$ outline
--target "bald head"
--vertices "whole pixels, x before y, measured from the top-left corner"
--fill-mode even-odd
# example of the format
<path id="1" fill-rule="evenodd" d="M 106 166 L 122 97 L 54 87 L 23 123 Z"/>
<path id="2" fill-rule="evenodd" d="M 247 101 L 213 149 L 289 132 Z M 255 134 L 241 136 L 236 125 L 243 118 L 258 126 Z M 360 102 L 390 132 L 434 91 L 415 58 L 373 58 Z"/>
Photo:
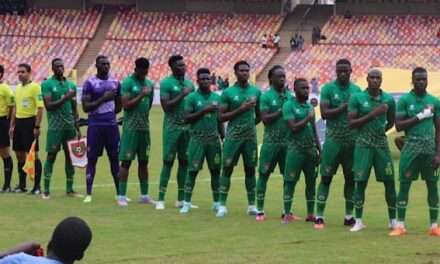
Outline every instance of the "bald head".
<path id="1" fill-rule="evenodd" d="M 382 77 L 382 73 L 379 69 L 373 68 L 368 71 L 368 76 L 378 76 Z"/>
<path id="2" fill-rule="evenodd" d="M 380 89 L 382 81 L 382 72 L 378 69 L 373 68 L 368 71 L 367 80 L 369 89 Z"/>

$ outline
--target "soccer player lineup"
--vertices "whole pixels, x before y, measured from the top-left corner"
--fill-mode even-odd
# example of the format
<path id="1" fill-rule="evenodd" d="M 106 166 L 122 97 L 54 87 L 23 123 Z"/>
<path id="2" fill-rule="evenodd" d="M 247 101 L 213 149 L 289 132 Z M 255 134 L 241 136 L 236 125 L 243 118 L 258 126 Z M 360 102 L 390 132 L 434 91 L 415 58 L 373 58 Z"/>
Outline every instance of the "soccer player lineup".
<path id="1" fill-rule="evenodd" d="M 266 188 L 270 176 L 278 166 L 283 178 L 282 197 L 283 209 L 281 219 L 282 224 L 300 220 L 292 205 L 295 191 L 301 175 L 305 177 L 306 222 L 311 222 L 317 231 L 325 228 L 325 208 L 332 180 L 340 166 L 344 178 L 345 224 L 351 232 L 359 232 L 367 226 L 362 222 L 366 188 L 373 169 L 376 181 L 383 183 L 389 220 L 390 236 L 401 236 L 406 234 L 405 218 L 411 184 L 420 177 L 426 184 L 429 215 L 429 236 L 440 236 L 438 221 L 439 198 L 438 189 L 438 167 L 440 163 L 440 100 L 428 92 L 428 71 L 422 67 L 415 67 L 411 73 L 412 89 L 400 95 L 397 101 L 382 88 L 382 70 L 373 67 L 367 71 L 367 85 L 364 90 L 351 81 L 352 67 L 348 59 L 337 59 L 334 67 L 336 78 L 322 86 L 319 104 L 321 118 L 325 121 L 325 139 L 322 145 L 318 133 L 315 111 L 316 103 L 311 103 L 309 80 L 299 77 L 293 80 L 293 88 L 288 88 L 285 67 L 276 65 L 269 69 L 267 76 L 269 87 L 265 92 L 250 82 L 251 66 L 245 59 L 238 61 L 232 66 L 236 81 L 220 93 L 212 91 L 212 71 L 208 68 L 197 68 L 195 85 L 188 76 L 184 56 L 175 54 L 169 57 L 168 64 L 171 74 L 158 83 L 161 108 L 164 113 L 162 137 L 162 164 L 157 198 L 150 195 L 148 166 L 151 144 L 149 115 L 151 110 L 156 86 L 148 77 L 150 62 L 147 58 L 139 57 L 133 63 L 134 71 L 120 82 L 111 75 L 111 60 L 102 54 L 96 58 L 96 74 L 86 80 L 82 88 L 80 106 L 88 118 L 80 120 L 77 106 L 76 85 L 64 76 L 64 61 L 59 57 L 51 61 L 52 75 L 40 84 L 33 81 L 31 64 L 19 64 L 17 68 L 19 82 L 14 91 L 5 83 L 0 85 L 1 141 L 2 156 L 5 165 L 2 192 L 27 193 L 27 177 L 32 178 L 33 188 L 28 192 L 45 200 L 51 199 L 51 179 L 57 154 L 62 148 L 65 156 L 66 192 L 67 196 L 83 198 L 83 203 L 92 203 L 96 164 L 105 149 L 114 184 L 117 207 L 127 207 L 131 201 L 127 196 L 127 182 L 133 159 L 137 159 L 140 194 L 138 202 L 153 205 L 156 210 L 164 210 L 168 183 L 176 159 L 178 192 L 176 204 L 180 214 L 187 214 L 199 207 L 191 202 L 197 177 L 205 161 L 210 175 L 212 198 L 212 209 L 216 217 L 223 218 L 228 216 L 227 202 L 233 173 L 241 156 L 243 162 L 248 214 L 258 222 L 266 221 L 264 207 Z M 406 135 L 395 140 L 401 153 L 398 168 L 394 168 L 387 134 L 393 128 Z M 74 190 L 74 167 L 85 167 L 86 197 Z M 17 159 L 18 185 L 12 189 L 13 161 L 9 153 L 10 140 Z M 38 156 L 38 142 L 46 139 L 44 164 Z M 260 148 L 257 139 L 257 126 L 260 122 L 265 128 Z M 47 119 L 48 126 L 46 135 L 39 135 L 44 114 Z M 87 134 L 81 135 L 79 126 L 87 126 Z M 122 111 L 122 134 L 117 116 Z"/>

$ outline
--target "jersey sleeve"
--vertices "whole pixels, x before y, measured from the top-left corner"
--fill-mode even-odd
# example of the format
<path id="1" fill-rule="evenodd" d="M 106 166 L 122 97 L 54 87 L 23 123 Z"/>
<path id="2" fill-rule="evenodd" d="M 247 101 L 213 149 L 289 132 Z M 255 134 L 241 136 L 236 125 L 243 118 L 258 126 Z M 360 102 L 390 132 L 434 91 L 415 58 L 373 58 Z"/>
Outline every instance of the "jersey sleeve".
<path id="1" fill-rule="evenodd" d="M 165 80 L 163 80 L 160 84 L 160 95 L 161 99 L 163 97 L 167 97 L 169 98 L 171 94 L 170 93 L 170 89 L 171 85 Z"/>
<path id="2" fill-rule="evenodd" d="M 39 84 L 35 84 L 34 93 L 35 98 L 36 102 L 36 106 L 37 108 L 41 108 L 44 107 L 42 92 L 41 86 Z"/>
<path id="3" fill-rule="evenodd" d="M 126 97 L 130 97 L 131 95 L 131 86 L 130 81 L 126 80 L 124 80 L 123 82 L 122 80 L 121 87 L 121 96 Z"/>
<path id="4" fill-rule="evenodd" d="M 227 89 L 223 91 L 221 97 L 220 101 L 222 109 L 223 108 L 228 108 L 229 106 L 229 100 L 228 91 Z"/>
<path id="5" fill-rule="evenodd" d="M 330 103 L 330 87 L 328 85 L 324 85 L 324 86 L 321 91 L 320 100 L 321 102 L 326 103 Z"/>
<path id="6" fill-rule="evenodd" d="M 5 96 L 6 98 L 6 102 L 8 106 L 12 106 L 15 105 L 15 98 L 13 90 L 8 86 L 7 87 Z"/>
<path id="7" fill-rule="evenodd" d="M 348 110 L 349 114 L 351 112 L 358 113 L 358 100 L 356 95 L 354 95 L 350 97 L 348 104 Z"/>
<path id="8" fill-rule="evenodd" d="M 268 112 L 270 108 L 267 98 L 267 95 L 265 94 L 263 94 L 260 99 L 260 102 L 259 107 L 261 112 Z"/>
<path id="9" fill-rule="evenodd" d="M 42 96 L 45 97 L 51 97 L 52 95 L 52 90 L 50 84 L 49 86 L 46 81 L 42 83 L 41 88 Z"/>
<path id="10" fill-rule="evenodd" d="M 396 103 L 393 97 L 391 96 L 389 96 L 389 98 L 387 102 L 388 108 L 388 113 L 394 113 L 395 115 L 396 111 Z"/>
<path id="11" fill-rule="evenodd" d="M 407 109 L 407 105 L 406 98 L 407 97 L 404 96 L 400 97 L 397 104 L 396 117 L 401 118 L 408 116 Z"/>
<path id="12" fill-rule="evenodd" d="M 91 96 L 92 90 L 92 88 L 93 90 L 92 85 L 88 79 L 84 84 L 82 90 L 82 97 L 90 95 Z"/>
<path id="13" fill-rule="evenodd" d="M 283 113 L 283 120 L 290 120 L 295 118 L 294 112 L 292 111 L 291 106 L 291 102 L 288 102 L 283 105 L 282 115 Z"/>

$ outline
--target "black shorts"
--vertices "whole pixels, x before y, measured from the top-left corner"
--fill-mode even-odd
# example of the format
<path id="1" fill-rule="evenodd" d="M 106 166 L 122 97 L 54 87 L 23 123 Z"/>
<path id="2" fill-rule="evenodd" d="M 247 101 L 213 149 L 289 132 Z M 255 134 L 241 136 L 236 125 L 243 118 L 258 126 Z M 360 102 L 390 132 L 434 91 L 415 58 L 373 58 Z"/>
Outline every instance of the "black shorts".
<path id="1" fill-rule="evenodd" d="M 5 117 L 0 117 L 0 149 L 5 148 L 10 146 L 9 127 L 10 127 L 9 124 L 10 120 Z"/>
<path id="2" fill-rule="evenodd" d="M 33 132 L 36 118 L 34 117 L 30 117 L 32 118 L 23 118 L 21 119 L 17 118 L 15 123 L 15 127 L 13 137 L 13 149 L 14 151 L 23 152 L 28 152 L 30 149 L 34 140 L 34 134 Z M 36 151 L 38 150 L 38 142 L 37 140 Z"/>

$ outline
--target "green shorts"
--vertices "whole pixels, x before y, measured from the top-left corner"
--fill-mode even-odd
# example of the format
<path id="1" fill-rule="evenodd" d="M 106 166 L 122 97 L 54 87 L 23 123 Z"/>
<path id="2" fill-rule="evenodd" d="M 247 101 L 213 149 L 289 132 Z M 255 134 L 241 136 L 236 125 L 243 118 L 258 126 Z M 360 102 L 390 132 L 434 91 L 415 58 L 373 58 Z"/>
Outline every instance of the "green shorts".
<path id="1" fill-rule="evenodd" d="M 380 182 L 390 181 L 394 181 L 394 167 L 389 148 L 377 148 L 356 146 L 354 152 L 354 166 L 353 164 L 354 180 L 357 181 L 368 181 L 372 167 L 374 167 L 375 174 L 376 176 L 376 180 Z"/>
<path id="2" fill-rule="evenodd" d="M 189 171 L 196 172 L 202 169 L 205 157 L 206 158 L 209 170 L 220 170 L 221 166 L 221 144 L 219 139 L 213 141 L 209 143 L 203 143 L 197 140 L 191 138 L 188 147 L 187 153 L 189 164 Z"/>
<path id="3" fill-rule="evenodd" d="M 320 167 L 320 172 L 321 176 L 328 177 L 332 177 L 337 171 L 340 164 L 345 172 L 351 172 L 353 165 L 353 160 L 354 144 L 342 144 L 340 140 L 336 140 L 332 138 L 326 138 L 325 142 L 324 142 L 321 156 Z"/>
<path id="4" fill-rule="evenodd" d="M 277 144 L 263 143 L 261 147 L 259 161 L 259 174 L 269 174 L 273 172 L 277 164 L 278 164 L 281 174 L 285 173 L 284 172 L 286 155 L 287 150 L 287 146 L 282 144 Z"/>
<path id="5" fill-rule="evenodd" d="M 170 130 L 165 127 L 163 132 L 163 136 L 162 140 L 163 144 L 163 161 L 173 162 L 177 154 L 179 160 L 187 160 L 187 156 L 186 156 L 189 139 L 189 131 L 182 129 L 176 129 Z"/>
<path id="6" fill-rule="evenodd" d="M 408 182 L 412 181 L 417 180 L 420 173 L 422 180 L 427 181 L 438 181 L 439 177 L 439 170 L 432 167 L 432 161 L 435 155 L 421 154 L 414 158 L 411 157 L 408 152 L 402 150 L 399 165 L 399 180 L 403 182 Z"/>
<path id="7" fill-rule="evenodd" d="M 57 152 L 60 150 L 60 146 L 65 142 L 72 139 L 76 136 L 76 130 L 74 129 L 71 129 L 67 130 L 49 130 L 47 131 L 46 152 L 48 153 L 52 153 Z"/>
<path id="8" fill-rule="evenodd" d="M 226 167 L 235 166 L 237 163 L 240 155 L 242 155 L 243 161 L 245 167 L 255 167 L 257 163 L 257 140 L 255 139 L 239 140 L 225 139 L 223 146 L 223 166 Z"/>
<path id="9" fill-rule="evenodd" d="M 120 144 L 119 157 L 119 161 L 131 161 L 138 157 L 138 160 L 144 161 L 148 161 L 149 154 L 150 148 L 150 135 L 149 131 L 123 130 Z"/>
<path id="10" fill-rule="evenodd" d="M 319 162 L 318 160 L 317 149 L 313 148 L 306 150 L 300 150 L 288 148 L 285 162 L 284 181 L 293 182 L 298 181 L 302 170 L 306 178 L 310 178 L 311 177 L 316 178 L 318 173 L 318 168 Z"/>

